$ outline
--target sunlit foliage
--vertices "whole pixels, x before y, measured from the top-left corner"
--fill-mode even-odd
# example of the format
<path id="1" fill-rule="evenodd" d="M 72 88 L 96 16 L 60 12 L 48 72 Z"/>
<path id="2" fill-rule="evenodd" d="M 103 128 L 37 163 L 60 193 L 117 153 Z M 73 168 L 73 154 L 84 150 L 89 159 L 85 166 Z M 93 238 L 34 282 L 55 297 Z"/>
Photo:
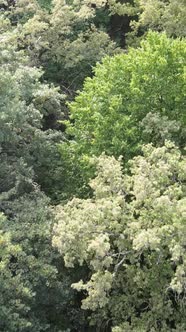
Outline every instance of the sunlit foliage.
<path id="1" fill-rule="evenodd" d="M 90 185 L 94 192 L 93 199 L 82 200 L 75 198 L 66 205 L 57 207 L 57 222 L 54 228 L 53 244 L 59 251 L 64 259 L 66 266 L 72 269 L 77 265 L 89 265 L 90 273 L 88 280 L 81 280 L 71 287 L 85 292 L 85 298 L 82 302 L 82 309 L 91 309 L 94 313 L 92 322 L 98 323 L 101 315 L 102 319 L 110 317 L 113 325 L 119 325 L 123 322 L 121 328 L 112 331 L 167 331 L 180 331 L 185 329 L 185 309 L 186 281 L 185 276 L 186 262 L 185 241 L 186 227 L 185 222 L 186 202 L 185 198 L 186 160 L 172 143 L 167 141 L 163 147 L 155 148 L 150 144 L 143 148 L 143 156 L 135 157 L 131 162 L 130 175 L 123 175 L 122 171 L 121 162 L 104 155 L 94 160 L 97 166 L 96 178 L 90 181 Z"/>

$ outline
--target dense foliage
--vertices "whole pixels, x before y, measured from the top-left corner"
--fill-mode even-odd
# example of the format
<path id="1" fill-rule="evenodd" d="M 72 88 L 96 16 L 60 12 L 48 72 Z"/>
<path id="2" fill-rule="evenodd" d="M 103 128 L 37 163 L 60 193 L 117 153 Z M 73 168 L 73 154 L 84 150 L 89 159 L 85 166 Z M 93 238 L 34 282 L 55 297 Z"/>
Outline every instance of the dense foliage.
<path id="1" fill-rule="evenodd" d="M 140 7 L 141 9 L 141 13 L 138 24 L 144 27 L 148 27 L 154 29 L 158 31 L 164 30 L 170 36 L 178 37 L 182 36 L 185 37 L 186 35 L 185 23 L 184 23 L 186 12 L 185 0 L 152 0 L 139 0 Z"/>
<path id="2" fill-rule="evenodd" d="M 53 216 L 49 203 L 50 199 L 40 190 L 39 183 L 47 193 L 52 193 L 62 187 L 62 183 L 58 182 L 58 168 L 62 169 L 60 157 L 56 144 L 62 137 L 62 133 L 50 129 L 44 130 L 47 117 L 52 107 L 52 112 L 61 112 L 60 103 L 62 97 L 57 88 L 52 87 L 40 82 L 42 73 L 39 69 L 31 67 L 28 59 L 22 51 L 17 51 L 16 43 L 11 40 L 14 36 L 7 33 L 5 22 L 2 30 L 0 85 L 1 89 L 0 100 L 1 111 L 0 116 L 0 159 L 1 163 L 0 180 L 0 207 L 6 218 L 1 222 L 2 252 L 1 265 L 2 269 L 1 280 L 2 289 L 1 294 L 1 308 L 0 331 L 4 332 L 25 331 L 57 331 L 68 323 L 68 327 L 71 326 L 71 320 L 68 315 L 66 302 L 73 301 L 73 291 L 63 290 L 70 284 L 68 273 L 63 272 L 63 265 L 62 261 L 52 248 L 51 243 Z M 74 302 L 71 306 L 73 311 Z M 62 266 L 57 270 L 58 265 Z"/>
<path id="3" fill-rule="evenodd" d="M 186 170 L 185 150 L 186 136 L 185 97 L 185 0 L 122 0 L 80 0 L 0 0 L 0 175 L 0 332 L 7 332 L 143 332 L 182 332 L 186 330 L 185 310 L 186 304 L 186 222 L 185 198 Z"/>
<path id="4" fill-rule="evenodd" d="M 179 146 L 184 147 L 186 135 L 185 128 L 186 119 L 185 116 L 185 85 L 184 66 L 186 57 L 185 50 L 185 41 L 167 39 L 165 34 L 150 33 L 145 41 L 141 42 L 141 47 L 137 49 L 130 49 L 128 53 L 106 58 L 103 60 L 103 64 L 98 64 L 95 70 L 95 77 L 86 79 L 83 90 L 70 105 L 70 109 L 71 113 L 70 117 L 71 121 L 66 122 L 68 129 L 68 133 L 74 138 L 70 142 L 62 145 L 61 148 L 62 155 L 68 155 L 69 162 L 68 169 L 72 168 L 75 172 L 83 173 L 82 177 L 86 177 L 87 165 L 85 161 L 87 157 L 93 154 L 98 155 L 104 151 L 110 155 L 118 156 L 122 153 L 125 162 L 135 155 L 140 152 L 142 143 L 152 142 L 156 145 L 163 145 L 166 139 L 171 139 L 176 142 Z M 79 162 L 79 168 L 74 169 L 74 154 Z M 70 157 L 72 160 L 70 164 Z"/>
<path id="5" fill-rule="evenodd" d="M 185 192 L 186 170 L 186 160 L 172 143 L 166 142 L 164 147 L 158 148 L 148 145 L 143 148 L 144 156 L 135 157 L 131 163 L 130 176 L 122 173 L 121 163 L 113 158 L 103 155 L 95 160 L 97 167 L 97 175 L 95 179 L 90 181 L 90 185 L 94 191 L 93 199 L 82 200 L 75 198 L 63 207 L 59 207 L 57 211 L 58 222 L 54 228 L 53 244 L 57 247 L 63 256 L 67 267 L 73 268 L 77 262 L 81 265 L 86 263 L 90 269 L 89 277 L 72 285 L 75 289 L 86 291 L 86 296 L 82 303 L 83 309 L 91 309 L 94 313 L 93 322 L 110 319 L 113 325 L 121 324 L 119 331 L 173 331 L 183 331 L 185 326 L 185 314 L 184 301 L 186 293 L 186 283 L 185 272 L 186 264 L 185 239 L 185 221 L 186 203 Z"/>

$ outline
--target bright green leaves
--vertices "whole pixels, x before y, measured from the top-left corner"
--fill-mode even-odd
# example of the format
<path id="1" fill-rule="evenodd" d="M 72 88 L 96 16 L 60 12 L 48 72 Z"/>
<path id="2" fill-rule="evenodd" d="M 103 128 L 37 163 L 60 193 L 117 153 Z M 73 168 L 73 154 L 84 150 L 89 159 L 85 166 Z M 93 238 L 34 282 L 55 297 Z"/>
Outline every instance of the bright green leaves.
<path id="1" fill-rule="evenodd" d="M 141 47 L 137 49 L 131 48 L 127 54 L 122 54 L 111 58 L 107 57 L 103 60 L 103 64 L 98 64 L 95 69 L 95 75 L 92 79 L 88 78 L 85 82 L 83 90 L 70 105 L 71 116 L 71 121 L 67 122 L 67 132 L 70 136 L 70 142 L 61 146 L 62 157 L 66 156 L 68 160 L 68 167 L 75 168 L 71 158 L 72 154 L 76 160 L 77 172 L 79 171 L 79 178 L 84 177 L 85 183 L 90 174 L 84 160 L 93 154 L 98 155 L 103 152 L 107 154 L 116 156 L 123 155 L 125 164 L 132 157 L 140 152 L 143 143 L 153 142 L 156 146 L 164 144 L 166 139 L 170 139 L 174 141 L 182 147 L 185 141 L 185 81 L 184 74 L 185 52 L 185 41 L 168 39 L 165 34 L 161 34 L 150 32 L 146 40 L 141 43 Z M 74 187 L 74 194 L 78 190 Z"/>
<path id="2" fill-rule="evenodd" d="M 117 155 L 122 154 L 127 157 L 127 151 L 131 155 L 139 150 L 139 145 L 145 138 L 142 132 L 140 122 L 146 117 L 148 113 L 158 113 L 161 117 L 166 116 L 165 120 L 174 121 L 179 119 L 178 128 L 180 123 L 184 126 L 185 122 L 184 101 L 185 103 L 184 90 L 184 80 L 183 75 L 185 55 L 185 42 L 177 40 L 176 41 L 170 40 L 164 35 L 159 35 L 152 32 L 138 50 L 131 49 L 127 55 L 119 55 L 113 58 L 106 58 L 102 65 L 98 65 L 95 71 L 95 76 L 91 81 L 90 79 L 85 82 L 84 89 L 70 106 L 71 117 L 76 123 L 69 125 L 70 133 L 78 143 L 78 148 L 85 153 L 89 154 L 94 153 L 98 154 L 104 151 L 107 153 Z M 177 125 L 173 122 L 174 127 Z"/>

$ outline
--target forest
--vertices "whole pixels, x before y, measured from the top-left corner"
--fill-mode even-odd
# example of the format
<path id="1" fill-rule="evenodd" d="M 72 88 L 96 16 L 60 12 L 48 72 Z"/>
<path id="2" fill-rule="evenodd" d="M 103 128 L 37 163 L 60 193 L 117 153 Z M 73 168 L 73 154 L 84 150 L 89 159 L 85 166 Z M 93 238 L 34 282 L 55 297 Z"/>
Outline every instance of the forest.
<path id="1" fill-rule="evenodd" d="M 186 332 L 186 83 L 186 0 L 0 0 L 0 243 L 0 332 Z"/>

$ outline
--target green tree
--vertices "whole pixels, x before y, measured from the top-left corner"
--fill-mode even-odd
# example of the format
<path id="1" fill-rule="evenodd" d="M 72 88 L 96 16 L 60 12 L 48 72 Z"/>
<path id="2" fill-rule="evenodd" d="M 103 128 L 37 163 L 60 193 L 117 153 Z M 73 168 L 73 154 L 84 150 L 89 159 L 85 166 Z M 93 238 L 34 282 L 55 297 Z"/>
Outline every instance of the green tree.
<path id="1" fill-rule="evenodd" d="M 139 17 L 139 23 L 136 23 L 147 29 L 151 29 L 159 31 L 166 31 L 167 35 L 175 37 L 185 37 L 186 35 L 185 23 L 186 9 L 186 5 L 185 0 L 145 0 L 139 0 L 139 6 L 141 9 L 141 13 Z"/>
<path id="2" fill-rule="evenodd" d="M 83 316 L 77 304 L 79 300 L 69 288 L 70 281 L 77 276 L 69 276 L 64 268 L 60 257 L 51 247 L 51 230 L 53 223 L 53 214 L 49 205 L 51 200 L 41 191 L 41 187 L 50 194 L 62 189 L 63 184 L 59 180 L 63 168 L 56 144 L 62 139 L 62 134 L 58 131 L 47 128 L 46 120 L 51 111 L 57 114 L 61 112 L 60 102 L 62 98 L 57 88 L 42 83 L 42 71 L 35 67 L 31 67 L 29 59 L 25 55 L 24 51 L 18 51 L 16 35 L 11 30 L 10 20 L 1 20 L 1 49 L 0 62 L 1 66 L 0 79 L 0 161 L 1 165 L 0 174 L 0 209 L 7 219 L 0 224 L 0 237 L 2 241 L 0 261 L 1 277 L 0 302 L 1 306 L 0 319 L 0 331 L 5 332 L 37 332 L 41 331 L 56 332 L 75 325 L 79 328 L 83 320 Z M 54 186 L 59 182 L 59 187 Z"/>
<path id="3" fill-rule="evenodd" d="M 186 174 L 186 160 L 177 147 L 167 140 L 164 147 L 155 148 L 150 144 L 143 147 L 143 156 L 135 157 L 130 163 L 130 176 L 122 173 L 121 159 L 117 161 L 114 157 L 108 157 L 104 154 L 98 158 L 94 158 L 97 168 L 96 178 L 90 181 L 90 185 L 94 192 L 93 199 L 79 199 L 75 198 L 64 206 L 58 206 L 56 213 L 57 222 L 54 228 L 53 245 L 57 247 L 63 258 L 67 267 L 73 269 L 78 263 L 81 267 L 88 265 L 90 271 L 89 276 L 72 285 L 76 290 L 84 292 L 84 298 L 82 302 L 82 308 L 93 312 L 91 323 L 99 327 L 110 321 L 108 328 L 115 327 L 112 331 L 145 331 L 182 331 L 186 330 L 185 310 L 186 280 L 185 276 L 186 268 L 185 234 L 186 230 L 185 220 L 186 196 L 185 186 Z"/>
<path id="4" fill-rule="evenodd" d="M 185 113 L 185 77 L 184 73 L 185 53 L 185 41 L 168 39 L 165 34 L 159 34 L 151 31 L 146 40 L 141 43 L 141 47 L 137 49 L 131 48 L 127 54 L 116 55 L 115 57 L 107 57 L 103 60 L 103 64 L 98 64 L 95 69 L 95 77 L 86 79 L 83 90 L 70 105 L 70 121 L 66 122 L 67 126 L 67 132 L 70 136 L 70 142 L 61 146 L 62 155 L 69 161 L 68 168 L 70 172 L 70 160 L 72 159 L 72 167 L 76 173 L 83 171 L 86 178 L 86 159 L 93 154 L 98 155 L 104 151 L 110 155 L 118 156 L 122 153 L 125 162 L 141 151 L 141 144 L 151 142 L 157 145 L 162 145 L 166 139 L 171 139 L 181 146 L 183 146 L 185 141 L 185 126 L 186 122 Z M 76 160 L 77 169 L 74 166 Z"/>
<path id="5" fill-rule="evenodd" d="M 19 260 L 23 254 L 22 250 L 20 245 L 16 245 L 12 244 L 11 240 L 10 233 L 3 231 L 3 226 L 6 222 L 6 218 L 1 214 L 0 215 L 0 277 L 0 304 L 1 308 L 0 315 L 0 331 L 21 331 L 25 328 L 29 328 L 31 324 L 26 318 L 30 309 L 28 305 L 29 301 L 33 294 L 27 285 L 23 281 L 19 272 L 15 274 L 15 271 L 13 267 L 15 260 Z M 25 301 L 27 304 L 26 306 Z"/>
<path id="6" fill-rule="evenodd" d="M 45 192 L 55 199 L 58 191 L 62 192 L 62 184 L 61 175 L 63 166 L 60 157 L 56 143 L 60 142 L 63 137 L 57 120 L 63 118 L 63 114 L 61 104 L 66 97 L 60 93 L 59 89 L 50 84 L 50 86 L 43 82 L 43 71 L 30 65 L 30 59 L 26 56 L 24 51 L 17 51 L 19 50 L 16 32 L 12 29 L 9 19 L 1 19 L 1 58 L 0 56 L 1 69 L 0 77 L 1 83 L 1 97 L 0 95 L 1 111 L 0 115 L 1 119 L 1 132 L 0 141 L 2 148 L 2 154 L 5 154 L 12 164 L 12 154 L 16 162 L 21 156 L 26 164 L 34 168 L 34 180 L 39 184 Z"/>
<path id="7" fill-rule="evenodd" d="M 161 31 L 166 31 L 169 36 L 185 36 L 184 22 L 185 12 L 184 0 L 178 2 L 177 0 L 162 1 L 125 0 L 120 2 L 115 0 L 103 1 L 98 0 L 66 2 L 62 0 L 44 1 L 30 0 L 20 0 L 16 1 L 3 1 L 3 6 L 7 7 L 6 14 L 10 19 L 16 31 L 20 47 L 25 49 L 28 53 L 34 65 L 42 65 L 45 70 L 45 77 L 49 80 L 63 86 L 71 99 L 74 95 L 76 90 L 82 87 L 82 84 L 86 76 L 92 75 L 92 66 L 101 61 L 102 57 L 106 55 L 112 55 L 121 51 L 117 46 L 126 48 L 126 44 L 139 45 L 139 41 L 149 29 Z"/>
<path id="8" fill-rule="evenodd" d="M 117 19 L 121 22 L 125 22 L 126 18 L 129 18 L 129 25 L 128 30 L 125 31 L 125 37 L 127 45 L 139 45 L 140 40 L 150 29 L 156 31 L 165 31 L 169 37 L 186 37 L 185 21 L 186 9 L 185 0 L 147 0 L 121 1 L 109 0 L 109 10 L 113 15 L 117 15 Z"/>
<path id="9" fill-rule="evenodd" d="M 17 35 L 18 42 L 20 47 L 25 49 L 29 55 L 33 65 L 42 65 L 45 71 L 45 78 L 50 81 L 56 82 L 65 88 L 68 94 L 73 94 L 77 88 L 81 87 L 84 78 L 92 73 L 92 67 L 107 54 L 111 55 L 118 52 L 116 45 L 110 38 L 104 25 L 101 18 L 108 17 L 108 13 L 105 15 L 105 3 L 98 0 L 87 3 L 86 1 L 65 3 L 63 0 L 53 0 L 50 12 L 43 9 L 36 0 L 32 0 L 31 3 L 26 0 L 18 0 L 13 8 L 6 14 L 10 19 L 14 26 L 14 30 Z"/>

